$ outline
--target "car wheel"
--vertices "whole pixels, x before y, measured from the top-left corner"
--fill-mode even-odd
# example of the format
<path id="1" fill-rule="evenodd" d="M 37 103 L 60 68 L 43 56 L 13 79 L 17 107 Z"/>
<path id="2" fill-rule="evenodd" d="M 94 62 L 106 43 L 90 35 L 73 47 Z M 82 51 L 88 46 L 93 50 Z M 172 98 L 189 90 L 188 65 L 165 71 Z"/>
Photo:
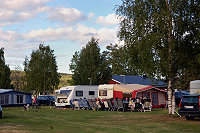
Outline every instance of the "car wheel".
<path id="1" fill-rule="evenodd" d="M 184 117 L 188 120 L 193 120 L 195 118 L 191 116 L 186 116 Z"/>

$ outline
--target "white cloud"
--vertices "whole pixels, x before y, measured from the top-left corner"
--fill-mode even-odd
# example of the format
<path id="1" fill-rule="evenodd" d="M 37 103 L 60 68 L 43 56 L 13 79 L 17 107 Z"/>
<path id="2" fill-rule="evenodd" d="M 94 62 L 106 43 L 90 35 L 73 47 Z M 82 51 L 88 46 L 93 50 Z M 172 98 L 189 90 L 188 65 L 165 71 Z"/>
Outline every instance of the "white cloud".
<path id="1" fill-rule="evenodd" d="M 117 32 L 117 28 L 113 29 L 105 28 L 96 29 L 91 27 L 88 27 L 82 24 L 77 24 L 76 26 L 70 27 L 54 28 L 50 28 L 35 30 L 29 31 L 29 32 L 22 35 L 23 39 L 28 40 L 31 42 L 48 42 L 62 40 L 67 40 L 74 41 L 82 45 L 86 45 L 85 44 L 90 38 L 94 36 L 94 37 L 99 38 L 99 43 L 103 45 L 107 45 L 110 43 L 116 43 L 118 40 L 116 32 Z"/>
<path id="2" fill-rule="evenodd" d="M 47 8 L 46 3 L 50 0 L 0 0 L 0 26 L 4 26 L 15 23 L 20 22 L 24 22 L 24 21 L 34 17 L 36 17 L 39 12 L 46 11 Z"/>
<path id="3" fill-rule="evenodd" d="M 49 10 L 48 15 L 48 17 L 47 18 L 52 21 L 59 21 L 65 24 L 69 24 L 82 20 L 87 19 L 87 18 L 83 13 L 78 10 L 74 8 L 61 8 L 57 7 L 59 8 L 52 8 L 52 10 Z"/>
<path id="4" fill-rule="evenodd" d="M 104 17 L 105 16 L 99 16 L 96 21 L 96 23 L 101 24 L 105 26 L 107 26 L 119 24 L 119 19 L 118 19 L 116 14 L 110 14 Z"/>
<path id="5" fill-rule="evenodd" d="M 96 15 L 92 12 L 90 12 L 88 15 L 88 19 L 90 20 Z"/>
<path id="6" fill-rule="evenodd" d="M 40 8 L 46 5 L 46 3 L 50 1 L 51 0 L 0 0 L 1 5 L 0 6 L 2 8 L 14 11 L 23 11 L 27 10 L 25 11 L 35 10 L 36 8 Z"/>

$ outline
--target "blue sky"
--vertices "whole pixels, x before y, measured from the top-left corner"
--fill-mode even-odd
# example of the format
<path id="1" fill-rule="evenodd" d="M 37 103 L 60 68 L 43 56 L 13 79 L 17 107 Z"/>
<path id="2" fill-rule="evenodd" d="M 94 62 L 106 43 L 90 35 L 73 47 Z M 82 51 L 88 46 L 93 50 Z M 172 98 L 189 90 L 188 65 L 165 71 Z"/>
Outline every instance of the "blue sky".
<path id="1" fill-rule="evenodd" d="M 54 53 L 57 58 L 58 72 L 71 73 L 69 70 L 69 64 L 72 57 L 75 51 L 79 51 L 83 46 L 85 46 L 92 36 L 94 36 L 99 39 L 99 45 L 102 50 L 111 43 L 121 43 L 117 37 L 117 33 L 119 26 L 119 21 L 115 14 L 115 5 L 119 5 L 122 3 L 121 0 L 7 0 L 0 0 L 0 47 L 4 47 L 6 62 L 12 70 L 19 66 L 23 69 L 23 62 L 26 56 L 29 57 L 32 51 L 37 49 L 39 44 L 43 42 L 45 45 L 49 45 L 55 52 Z"/>

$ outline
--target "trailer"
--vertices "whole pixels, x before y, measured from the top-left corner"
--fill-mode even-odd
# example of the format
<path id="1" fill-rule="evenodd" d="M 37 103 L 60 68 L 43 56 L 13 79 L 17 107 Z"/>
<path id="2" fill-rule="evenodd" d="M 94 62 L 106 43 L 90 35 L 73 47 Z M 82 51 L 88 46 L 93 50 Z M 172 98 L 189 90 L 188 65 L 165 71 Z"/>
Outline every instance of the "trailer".
<path id="1" fill-rule="evenodd" d="M 200 80 L 193 80 L 195 81 L 190 81 L 190 94 L 193 95 L 200 95 Z"/>
<path id="2" fill-rule="evenodd" d="M 55 106 L 58 107 L 65 107 L 70 106 L 70 100 L 73 99 L 81 99 L 79 98 L 83 99 L 84 98 L 89 99 L 93 99 L 98 97 L 98 86 L 96 85 L 80 85 L 76 86 L 69 86 L 63 87 L 58 90 L 55 90 Z"/>

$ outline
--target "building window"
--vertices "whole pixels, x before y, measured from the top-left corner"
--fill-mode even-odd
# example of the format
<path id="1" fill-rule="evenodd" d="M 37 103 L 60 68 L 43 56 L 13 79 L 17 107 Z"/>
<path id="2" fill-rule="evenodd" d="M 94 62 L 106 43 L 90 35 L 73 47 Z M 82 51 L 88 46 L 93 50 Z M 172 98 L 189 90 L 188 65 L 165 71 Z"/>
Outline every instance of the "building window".
<path id="1" fill-rule="evenodd" d="M 76 96 L 80 97 L 83 96 L 83 91 L 76 91 Z"/>
<path id="2" fill-rule="evenodd" d="M 89 95 L 95 95 L 95 91 L 89 91 Z"/>
<path id="3" fill-rule="evenodd" d="M 107 90 L 99 90 L 99 96 L 107 96 Z"/>
<path id="4" fill-rule="evenodd" d="M 0 98 L 0 104 L 9 104 L 9 95 L 1 95 Z"/>
<path id="5" fill-rule="evenodd" d="M 1 95 L 0 98 L 0 104 L 4 104 L 4 95 Z"/>
<path id="6" fill-rule="evenodd" d="M 17 95 L 17 103 L 23 103 L 23 95 Z"/>

